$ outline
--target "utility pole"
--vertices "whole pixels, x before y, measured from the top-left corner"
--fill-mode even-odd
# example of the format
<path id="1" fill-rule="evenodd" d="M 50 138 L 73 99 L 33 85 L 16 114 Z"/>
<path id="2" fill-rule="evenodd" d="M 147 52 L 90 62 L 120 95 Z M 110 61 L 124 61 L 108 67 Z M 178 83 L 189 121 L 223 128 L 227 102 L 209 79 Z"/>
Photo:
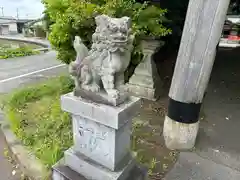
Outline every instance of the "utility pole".
<path id="1" fill-rule="evenodd" d="M 3 17 L 4 15 L 4 7 L 0 7 L 2 15 Z"/>
<path id="2" fill-rule="evenodd" d="M 17 7 L 17 19 L 19 19 L 19 9 Z"/>

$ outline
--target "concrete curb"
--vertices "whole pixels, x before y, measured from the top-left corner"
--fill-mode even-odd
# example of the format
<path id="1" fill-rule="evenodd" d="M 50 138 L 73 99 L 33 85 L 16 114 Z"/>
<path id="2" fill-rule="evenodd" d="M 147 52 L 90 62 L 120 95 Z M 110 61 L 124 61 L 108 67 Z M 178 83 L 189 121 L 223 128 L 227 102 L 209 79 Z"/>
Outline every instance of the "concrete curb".
<path id="1" fill-rule="evenodd" d="M 20 141 L 10 129 L 10 125 L 6 119 L 4 119 L 1 123 L 1 129 L 5 137 L 6 142 L 8 146 L 9 151 L 11 152 L 14 159 L 19 165 L 21 171 L 31 180 L 47 180 L 50 174 L 49 173 L 42 163 L 36 158 L 34 154 L 29 151 L 26 147 L 22 145 Z"/>
<path id="2" fill-rule="evenodd" d="M 16 41 L 28 43 L 35 44 L 43 47 L 46 48 L 50 49 L 51 47 L 50 43 L 49 43 L 46 41 L 44 41 L 36 39 L 32 39 L 23 37 L 24 38 L 18 37 L 14 37 L 0 36 L 0 39 L 5 40 Z"/>

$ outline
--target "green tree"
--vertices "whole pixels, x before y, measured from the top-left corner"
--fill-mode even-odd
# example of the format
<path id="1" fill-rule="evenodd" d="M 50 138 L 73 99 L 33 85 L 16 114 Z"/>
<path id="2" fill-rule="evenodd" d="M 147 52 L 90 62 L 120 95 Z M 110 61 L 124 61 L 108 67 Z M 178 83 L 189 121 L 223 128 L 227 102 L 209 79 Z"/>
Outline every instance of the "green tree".
<path id="1" fill-rule="evenodd" d="M 64 0 L 43 0 L 45 7 L 45 14 L 47 14 L 51 22 L 49 39 L 51 43 L 58 53 L 58 58 L 66 63 L 68 63 L 74 59 L 75 55 L 74 50 L 72 46 L 73 39 L 77 34 L 82 38 L 86 45 L 91 46 L 91 37 L 95 29 L 95 19 L 96 15 L 101 14 L 106 14 L 113 17 L 118 17 L 127 16 L 131 17 L 133 22 L 132 27 L 134 32 L 136 36 L 136 45 L 142 36 L 154 36 L 160 37 L 165 36 L 171 32 L 171 30 L 162 25 L 166 20 L 165 15 L 168 11 L 166 9 L 162 9 L 159 7 L 145 3 L 138 3 L 134 0 Z M 137 48 L 135 48 L 134 53 L 137 53 Z"/>

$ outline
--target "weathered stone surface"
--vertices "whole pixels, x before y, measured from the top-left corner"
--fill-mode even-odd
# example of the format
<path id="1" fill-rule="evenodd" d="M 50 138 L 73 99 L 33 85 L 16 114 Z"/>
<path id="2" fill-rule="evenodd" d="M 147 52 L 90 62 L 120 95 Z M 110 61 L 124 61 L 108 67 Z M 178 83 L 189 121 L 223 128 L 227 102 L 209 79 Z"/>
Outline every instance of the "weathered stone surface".
<path id="1" fill-rule="evenodd" d="M 145 87 L 150 88 L 155 88 L 156 85 L 154 83 L 153 77 L 148 75 L 145 76 L 140 74 L 133 74 L 130 80 L 129 79 L 129 84 L 134 85 Z"/>
<path id="2" fill-rule="evenodd" d="M 52 177 L 55 180 L 87 180 L 86 178 L 82 176 L 78 173 L 66 165 L 64 161 L 60 161 L 60 162 L 53 166 Z M 147 169 L 143 167 L 136 165 L 129 173 L 127 180 L 147 180 Z"/>
<path id="3" fill-rule="evenodd" d="M 160 92 L 155 92 L 158 91 L 154 88 L 151 88 L 145 87 L 138 85 L 129 84 L 127 85 L 129 90 L 128 90 L 130 94 L 135 96 L 147 99 L 154 101 L 156 101 L 160 96 Z"/>
<path id="4" fill-rule="evenodd" d="M 125 162 L 125 167 L 120 170 L 116 171 L 112 171 L 106 168 L 101 165 L 94 162 L 89 158 L 79 153 L 77 153 L 72 149 L 70 148 L 69 150 L 65 151 L 65 161 L 66 165 L 70 167 L 72 169 L 88 179 L 101 180 L 124 180 L 129 176 L 129 172 L 133 169 L 136 164 L 134 160 L 134 159 Z"/>
<path id="5" fill-rule="evenodd" d="M 135 97 L 129 97 L 129 100 L 122 104 L 116 107 L 95 103 L 79 97 L 74 96 L 73 93 L 69 93 L 64 95 L 61 97 L 61 105 L 63 110 L 68 112 L 77 116 L 81 116 L 83 117 L 110 127 L 115 128 L 113 129 L 118 129 L 134 117 L 139 110 L 140 108 L 140 104 L 141 102 L 139 98 Z"/>
<path id="6" fill-rule="evenodd" d="M 113 128 L 106 126 L 96 122 L 89 119 L 78 116 L 73 115 L 72 122 L 73 120 L 73 134 L 74 144 L 73 149 L 77 152 L 79 152 L 92 159 L 92 160 L 113 171 L 117 168 L 122 159 L 129 153 L 130 149 L 130 145 L 131 125 L 132 121 L 130 120 L 119 129 L 117 130 Z"/>
<path id="7" fill-rule="evenodd" d="M 160 95 L 160 88 L 162 84 L 162 83 L 158 74 L 155 62 L 153 60 L 153 54 L 155 53 L 156 49 L 160 47 L 160 42 L 155 40 L 150 40 L 148 41 L 142 41 L 142 51 L 144 55 L 142 60 L 138 66 L 136 68 L 133 75 L 129 80 L 129 82 L 127 86 L 128 92 L 132 95 L 144 98 L 151 100 L 157 100 Z"/>
<path id="8" fill-rule="evenodd" d="M 125 180 L 129 175 L 129 173 L 135 165 L 134 159 L 130 155 L 130 141 L 132 120 L 140 108 L 141 103 L 140 98 L 131 97 L 126 101 L 118 106 L 111 106 L 90 101 L 73 95 L 72 92 L 62 96 L 61 101 L 62 109 L 72 114 L 73 134 L 74 144 L 72 148 L 65 152 L 64 158 L 65 164 L 75 171 L 82 175 L 88 179 L 103 180 Z M 56 178 L 62 178 L 61 174 L 57 173 Z"/>
<path id="9" fill-rule="evenodd" d="M 97 26 L 95 32 L 92 36 L 92 45 L 91 50 L 87 53 L 87 48 L 80 42 L 80 37 L 76 37 L 74 44 L 75 49 L 77 53 L 77 59 L 70 64 L 70 74 L 74 77 L 76 86 L 77 87 L 93 92 L 98 92 L 102 89 L 104 89 L 109 97 L 113 98 L 118 99 L 120 94 L 119 86 L 124 86 L 124 73 L 129 64 L 131 57 L 131 52 L 133 48 L 133 43 L 134 37 L 131 31 L 131 21 L 129 17 L 116 18 L 112 18 L 106 15 L 100 15 L 95 18 Z"/>
<path id="10" fill-rule="evenodd" d="M 81 88 L 75 88 L 74 93 L 75 96 L 80 97 L 85 99 L 90 100 L 97 103 L 104 104 L 108 105 L 117 106 L 127 100 L 128 98 L 129 97 L 127 93 L 122 93 L 120 92 L 119 96 L 116 98 L 109 97 L 106 93 L 102 91 L 98 92 L 94 92 L 85 90 Z"/>
<path id="11" fill-rule="evenodd" d="M 73 46 L 76 52 L 77 56 L 76 55 L 76 60 L 70 64 L 69 68 L 69 72 L 72 76 L 75 82 L 75 84 L 76 88 L 80 88 L 80 83 L 78 75 L 79 74 L 81 73 L 81 69 L 80 69 L 79 65 L 85 57 L 87 57 L 89 52 L 87 47 L 83 44 L 82 40 L 79 36 L 75 36 L 75 37 L 74 41 Z M 86 77 L 85 78 L 86 80 Z"/>
<path id="12" fill-rule="evenodd" d="M 78 173 L 67 166 L 66 165 L 64 159 L 61 159 L 60 161 L 53 166 L 52 171 L 52 179 L 55 180 L 87 180 L 86 178 L 82 176 Z"/>

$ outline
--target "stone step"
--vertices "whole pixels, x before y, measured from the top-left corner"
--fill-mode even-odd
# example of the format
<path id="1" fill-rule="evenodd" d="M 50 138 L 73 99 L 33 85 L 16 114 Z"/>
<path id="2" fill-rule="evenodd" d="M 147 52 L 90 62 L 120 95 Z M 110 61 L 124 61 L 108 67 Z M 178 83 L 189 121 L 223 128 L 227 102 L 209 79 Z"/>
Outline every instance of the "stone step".
<path id="1" fill-rule="evenodd" d="M 57 165 L 53 167 L 53 172 L 52 176 L 54 180 L 87 180 L 87 179 L 79 174 L 78 173 L 67 166 L 65 165 L 60 165 L 62 164 L 58 165 Z"/>
<path id="2" fill-rule="evenodd" d="M 78 173 L 66 165 L 64 159 L 62 159 L 56 164 L 52 167 L 52 179 L 57 180 L 89 180 L 82 176 Z M 129 178 L 128 176 L 127 180 L 146 180 L 148 179 L 147 174 L 147 169 L 144 167 L 140 165 L 138 165 L 133 168 L 129 174 Z M 97 173 L 93 171 L 92 171 L 92 173 Z"/>
<path id="3" fill-rule="evenodd" d="M 86 178 L 82 176 L 78 173 L 67 166 L 65 165 L 60 165 L 53 167 L 53 174 L 54 180 L 87 180 Z M 138 166 L 134 168 L 130 174 L 130 175 L 127 180 L 147 180 L 147 170 L 141 167 L 138 167 Z"/>

